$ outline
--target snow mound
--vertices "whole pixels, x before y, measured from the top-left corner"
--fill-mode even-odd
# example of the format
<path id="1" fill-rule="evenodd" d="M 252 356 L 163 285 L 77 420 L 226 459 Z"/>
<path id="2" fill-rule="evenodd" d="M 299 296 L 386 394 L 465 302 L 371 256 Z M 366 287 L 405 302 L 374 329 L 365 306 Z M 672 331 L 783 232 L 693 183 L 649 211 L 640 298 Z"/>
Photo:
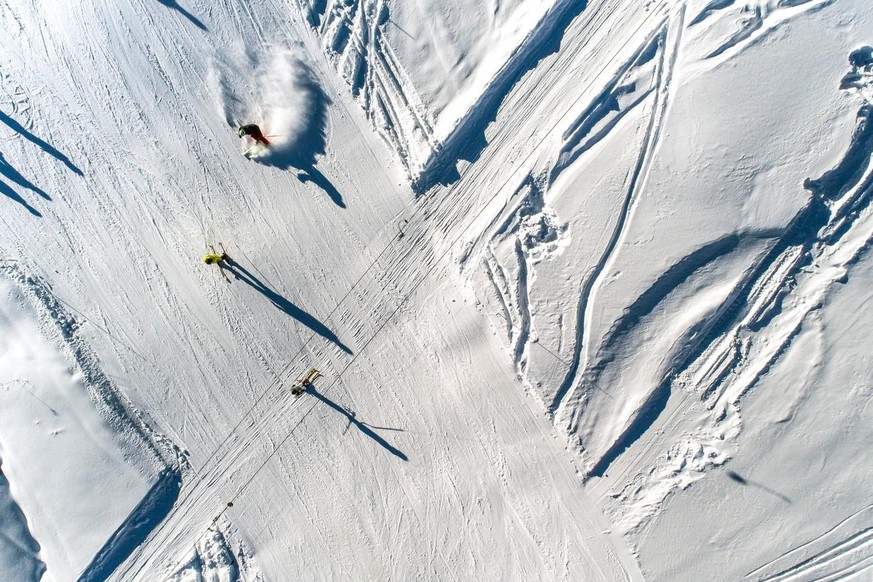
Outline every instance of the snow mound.
<path id="1" fill-rule="evenodd" d="M 204 535 L 199 538 L 195 545 L 166 580 L 168 582 L 264 582 L 261 574 L 253 565 L 244 547 L 239 544 L 227 530 L 227 524 L 220 526 L 211 526 Z"/>

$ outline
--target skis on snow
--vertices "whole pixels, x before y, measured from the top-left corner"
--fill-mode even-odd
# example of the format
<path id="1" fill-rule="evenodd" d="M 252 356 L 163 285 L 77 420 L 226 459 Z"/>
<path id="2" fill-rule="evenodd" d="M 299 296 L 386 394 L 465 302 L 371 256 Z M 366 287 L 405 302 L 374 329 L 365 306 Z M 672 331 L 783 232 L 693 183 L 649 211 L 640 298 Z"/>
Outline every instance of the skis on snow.
<path id="1" fill-rule="evenodd" d="M 322 375 L 316 368 L 310 368 L 303 377 L 296 381 L 292 384 L 291 393 L 296 396 L 300 396 L 312 382 L 313 382 Z"/>
<path id="2" fill-rule="evenodd" d="M 270 147 L 258 142 L 256 142 L 240 153 L 241 155 L 247 158 L 258 157 L 267 151 Z"/>

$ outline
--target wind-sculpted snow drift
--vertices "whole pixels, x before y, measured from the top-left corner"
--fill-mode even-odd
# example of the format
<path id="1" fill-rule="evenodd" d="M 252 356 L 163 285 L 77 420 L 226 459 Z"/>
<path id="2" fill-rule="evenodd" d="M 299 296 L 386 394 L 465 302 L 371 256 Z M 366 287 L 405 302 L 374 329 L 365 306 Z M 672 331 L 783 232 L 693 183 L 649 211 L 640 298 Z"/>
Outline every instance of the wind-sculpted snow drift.
<path id="1" fill-rule="evenodd" d="M 866 247 L 860 223 L 868 213 L 867 177 L 871 155 L 869 105 L 861 108 L 852 143 L 837 167 L 804 185 L 814 195 L 784 226 L 750 229 L 739 226 L 697 244 L 683 255 L 666 260 L 659 273 L 624 298 L 620 311 L 613 306 L 608 289 L 620 289 L 624 270 L 636 269 L 627 246 L 638 206 L 647 194 L 660 197 L 664 182 L 651 176 L 656 171 L 669 104 L 681 89 L 672 85 L 685 24 L 680 13 L 640 47 L 589 105 L 565 128 L 553 153 L 526 178 L 521 192 L 535 191 L 540 207 L 559 213 L 574 241 L 536 267 L 524 258 L 521 232 L 506 230 L 513 213 L 529 212 L 529 195 L 516 194 L 500 219 L 491 222 L 481 251 L 467 251 L 463 260 L 480 259 L 485 275 L 479 298 L 508 335 L 510 354 L 526 387 L 543 401 L 558 427 L 567 433 L 586 477 L 603 479 L 616 501 L 609 506 L 621 531 L 632 531 L 658 512 L 669 493 L 686 487 L 733 456 L 743 426 L 739 402 L 784 350 L 818 297 L 840 279 L 838 267 L 811 278 L 805 270 L 833 252 L 844 266 Z M 714 50 L 699 50 L 713 42 L 713 37 L 697 32 L 687 57 L 695 67 L 709 67 L 711 58 L 735 59 L 758 38 L 789 19 L 826 6 L 821 2 L 787 2 L 762 8 L 761 25 L 747 27 Z M 579 206 L 609 217 L 604 238 L 588 247 L 603 250 L 580 261 L 575 248 L 586 227 L 597 229 L 599 225 L 576 215 Z M 867 47 L 853 51 L 843 86 L 866 97 L 871 59 Z M 554 304 L 561 304 L 567 277 L 581 277 L 579 303 L 556 314 Z M 625 191 L 617 212 L 608 214 L 583 198 L 590 196 L 602 201 L 617 186 Z M 731 2 L 710 2 L 689 25 L 694 30 Z M 605 168 L 607 161 L 627 172 L 617 180 Z M 583 202 L 573 205 L 567 195 L 581 191 Z M 680 438 L 661 438 L 663 431 L 686 433 Z M 705 422 L 691 422 L 694 414 L 709 415 Z M 575 338 L 566 331 L 575 316 Z M 504 242 L 510 233 L 516 250 Z"/>
<path id="2" fill-rule="evenodd" d="M 223 582 L 264 582 L 261 572 L 254 568 L 245 548 L 228 533 L 229 525 L 224 521 L 220 524 L 212 524 L 206 534 L 200 537 L 195 544 L 164 582 L 218 581 Z"/>
<path id="3" fill-rule="evenodd" d="M 762 566 L 745 568 L 747 580 L 832 580 L 868 576 L 873 562 L 869 499 L 854 497 L 854 484 L 869 479 L 871 468 L 855 450 L 869 428 L 868 392 L 858 389 L 856 349 L 868 354 L 868 328 L 857 309 L 843 313 L 840 304 L 869 305 L 870 242 L 873 238 L 873 116 L 869 99 L 868 46 L 851 51 L 848 72 L 840 87 L 854 95 L 847 101 L 858 107 L 849 141 L 832 167 L 802 182 L 808 199 L 765 255 L 743 277 L 731 303 L 670 383 L 676 395 L 670 415 L 657 427 L 682 426 L 689 433 L 681 439 L 652 438 L 660 447 L 674 440 L 650 471 L 615 483 L 611 510 L 623 531 L 653 531 L 649 518 L 662 512 L 666 496 L 701 479 L 706 472 L 734 457 L 745 476 L 755 471 L 757 481 L 728 470 L 727 476 L 746 490 L 753 489 L 762 507 L 730 527 L 744 536 L 743 526 L 762 518 L 780 525 L 800 516 L 798 532 L 785 532 L 774 549 L 753 552 Z M 812 527 L 803 527 L 812 506 L 821 514 Z M 818 501 L 823 493 L 842 501 L 831 507 Z M 704 495 L 717 486 L 708 479 L 703 484 Z M 837 324 L 842 317 L 857 322 L 847 328 Z M 731 553 L 714 568 L 723 568 L 731 562 Z M 824 468 L 803 472 L 820 461 Z M 719 511 L 712 515 L 716 522 L 725 514 Z M 731 577 L 741 576 L 744 570 L 736 569 Z M 636 458 L 630 461 L 631 468 L 640 466 Z M 812 465 L 802 455 L 816 458 Z M 805 444 L 796 453 L 798 439 Z"/>

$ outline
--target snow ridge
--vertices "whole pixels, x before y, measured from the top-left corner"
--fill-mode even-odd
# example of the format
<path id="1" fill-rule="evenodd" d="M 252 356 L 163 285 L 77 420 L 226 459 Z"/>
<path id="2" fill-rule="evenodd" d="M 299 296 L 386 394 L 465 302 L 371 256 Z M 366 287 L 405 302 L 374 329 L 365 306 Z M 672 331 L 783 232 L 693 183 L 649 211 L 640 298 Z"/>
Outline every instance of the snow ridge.
<path id="1" fill-rule="evenodd" d="M 107 580 L 132 554 L 141 551 L 143 543 L 170 514 L 177 502 L 183 481 L 191 472 L 185 453 L 166 437 L 154 431 L 147 420 L 123 395 L 102 370 L 97 359 L 79 332 L 83 324 L 79 319 L 69 314 L 64 305 L 41 278 L 30 273 L 16 261 L 5 260 L 0 266 L 0 274 L 10 279 L 35 308 L 46 334 L 57 339 L 64 345 L 72 366 L 81 373 L 91 401 L 105 422 L 110 426 L 121 443 L 120 448 L 128 462 L 144 473 L 157 475 L 149 491 L 79 575 L 78 579 L 84 581 Z M 240 555 L 245 555 L 245 549 L 240 546 Z M 246 567 L 254 573 L 253 566 Z"/>
<path id="2" fill-rule="evenodd" d="M 860 109 L 850 145 L 837 165 L 817 179 L 808 179 L 803 186 L 813 195 L 758 264 L 748 272 L 719 311 L 693 343 L 696 347 L 677 361 L 673 371 L 664 381 L 665 390 L 678 389 L 682 395 L 679 407 L 664 423 L 680 417 L 677 410 L 686 409 L 697 398 L 709 412 L 709 421 L 700 430 L 716 436 L 717 445 L 706 463 L 710 466 L 721 465 L 729 458 L 739 431 L 742 400 L 785 350 L 800 330 L 808 315 L 818 309 L 834 283 L 846 282 L 852 265 L 869 249 L 873 233 L 873 106 L 864 103 Z M 658 503 L 648 497 L 658 488 L 661 501 L 673 488 L 664 486 L 663 472 L 670 460 L 669 454 L 648 474 L 643 483 L 625 484 L 618 496 L 627 518 L 624 524 L 626 530 L 636 528 L 652 515 Z M 632 460 L 621 476 L 634 474 L 637 460 Z M 609 464 L 601 462 L 598 470 L 605 471 Z"/>
<path id="3" fill-rule="evenodd" d="M 474 163 L 487 143 L 484 130 L 494 120 L 503 101 L 512 89 L 545 58 L 559 50 L 562 37 L 571 24 L 588 7 L 588 2 L 583 0 L 557 0 L 554 4 L 513 52 L 510 58 L 497 73 L 471 108 L 446 137 L 418 173 L 413 176 L 413 187 L 419 192 L 424 192 L 438 184 L 446 185 L 457 180 L 459 176 L 454 166 L 459 158 Z"/>
<path id="4" fill-rule="evenodd" d="M 82 373 L 92 401 L 103 419 L 110 425 L 124 442 L 123 450 L 130 455 L 130 463 L 139 464 L 142 471 L 160 471 L 174 466 L 181 472 L 186 465 L 185 456 L 180 449 L 164 436 L 155 432 L 141 412 L 134 407 L 103 372 L 96 356 L 78 333 L 83 324 L 70 314 L 48 285 L 38 276 L 30 273 L 17 262 L 6 260 L 0 263 L 0 274 L 12 280 L 37 310 L 41 323 L 49 336 L 55 338 L 64 345 L 74 367 Z M 147 461 L 147 465 L 142 465 L 143 460 Z M 133 450 L 139 454 L 132 455 Z"/>
<path id="5" fill-rule="evenodd" d="M 410 177 L 417 176 L 438 145 L 433 130 L 433 119 L 408 78 L 383 33 L 389 18 L 389 1 L 356 0 L 352 2 L 330 0 L 302 5 L 301 9 L 321 39 L 323 48 L 332 58 L 336 69 L 349 85 L 353 96 L 359 99 L 373 128 L 397 153 Z"/>
<path id="6" fill-rule="evenodd" d="M 536 263 L 549 260 L 562 253 L 569 243 L 570 237 L 567 224 L 562 224 L 554 211 L 544 203 L 543 179 L 535 179 L 529 175 L 515 196 L 519 196 L 519 204 L 494 231 L 484 250 L 482 262 L 487 277 L 493 286 L 502 308 L 513 360 L 520 378 L 529 386 L 528 371 L 528 354 L 531 344 L 537 340 L 529 300 L 529 289 L 536 276 Z"/>
<path id="7" fill-rule="evenodd" d="M 644 138 L 644 144 L 637 159 L 615 227 L 607 244 L 594 268 L 594 274 L 587 279 L 581 291 L 577 311 L 576 340 L 571 367 L 549 406 L 549 412 L 556 417 L 556 422 L 563 425 L 570 434 L 574 433 L 576 420 L 568 420 L 565 411 L 572 410 L 571 415 L 579 418 L 578 404 L 582 395 L 575 395 L 579 381 L 578 374 L 585 371 L 588 357 L 587 352 L 589 340 L 586 336 L 591 307 L 601 278 L 613 258 L 613 253 L 622 238 L 643 182 L 651 151 L 656 145 L 664 115 L 673 59 L 665 62 L 665 45 L 668 28 L 665 24 L 653 37 L 644 44 L 621 73 L 621 77 L 625 77 L 635 68 L 645 68 L 654 63 L 655 72 L 639 75 L 644 79 L 649 76 L 651 87 L 641 91 L 642 95 L 628 104 L 631 108 L 642 102 L 650 91 L 657 90 L 652 108 L 651 121 Z M 565 134 L 569 142 L 562 153 L 575 149 L 574 144 L 579 138 L 574 134 L 581 130 L 587 134 L 591 121 L 587 119 L 582 123 L 575 123 L 572 130 Z M 610 97 L 616 100 L 631 88 L 637 92 L 636 82 L 627 81 L 611 84 L 615 93 Z M 589 110 L 583 118 L 599 115 L 596 107 Z M 569 160 L 565 156 L 563 163 L 559 157 L 559 168 Z M 678 50 L 678 38 L 673 43 L 674 50 Z M 682 29 L 681 17 L 677 28 Z M 666 64 L 669 68 L 665 76 L 664 69 Z M 603 101 L 602 95 L 596 101 Z M 660 58 L 654 60 L 656 53 Z"/>

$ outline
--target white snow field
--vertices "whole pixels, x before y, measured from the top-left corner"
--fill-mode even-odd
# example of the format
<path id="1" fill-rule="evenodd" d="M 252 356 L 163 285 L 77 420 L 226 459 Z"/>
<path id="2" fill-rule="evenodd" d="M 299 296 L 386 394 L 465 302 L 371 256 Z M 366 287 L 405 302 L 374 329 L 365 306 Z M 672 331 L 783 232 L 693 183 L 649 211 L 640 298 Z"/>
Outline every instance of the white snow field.
<path id="1" fill-rule="evenodd" d="M 873 343 L 873 4 L 866 0 L 441 0 L 263 0 L 255 3 L 184 0 L 0 0 L 0 527 L 0 581 L 555 580 L 873 580 Z M 239 124 L 258 123 L 272 144 L 264 149 L 236 136 Z M 222 270 L 201 260 L 222 244 L 230 257 Z M 297 397 L 291 387 L 312 367 L 322 374 Z"/>

